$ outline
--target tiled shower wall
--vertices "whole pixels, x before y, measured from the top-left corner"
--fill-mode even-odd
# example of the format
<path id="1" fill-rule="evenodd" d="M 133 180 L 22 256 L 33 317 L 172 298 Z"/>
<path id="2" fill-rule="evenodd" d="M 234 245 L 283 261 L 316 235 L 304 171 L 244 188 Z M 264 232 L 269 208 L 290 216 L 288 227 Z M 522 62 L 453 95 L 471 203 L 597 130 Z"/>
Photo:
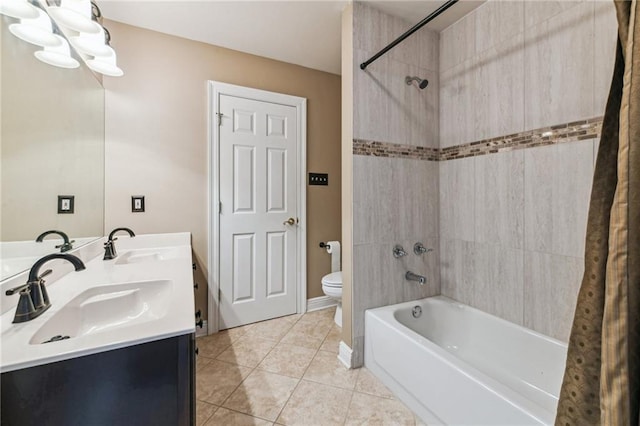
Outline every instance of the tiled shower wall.
<path id="1" fill-rule="evenodd" d="M 353 155 L 353 306 L 352 313 L 354 362 L 357 367 L 363 363 L 364 321 L 365 309 L 403 302 L 438 294 L 440 290 L 438 263 L 438 163 L 414 159 Z M 353 138 L 395 144 L 437 148 L 439 139 L 438 122 L 438 33 L 423 29 L 363 71 L 358 66 L 414 24 L 385 14 L 357 1 L 353 8 L 354 38 L 354 123 Z M 409 75 L 429 79 L 429 86 L 423 90 L 405 84 L 404 78 Z M 407 269 L 427 277 L 427 285 L 404 281 L 404 276 Z M 412 252 L 413 244 L 419 241 L 437 250 L 426 255 L 418 256 Z M 395 259 L 391 252 L 395 244 L 402 244 L 409 255 L 401 259 Z"/>
<path id="2" fill-rule="evenodd" d="M 584 237 L 597 140 L 592 139 L 439 162 L 440 254 L 441 291 L 445 295 L 493 314 L 562 340 L 567 340 L 583 269 Z M 612 2 L 490 1 L 440 33 L 440 148 L 601 116 L 604 110 L 613 68 L 617 26 Z"/>

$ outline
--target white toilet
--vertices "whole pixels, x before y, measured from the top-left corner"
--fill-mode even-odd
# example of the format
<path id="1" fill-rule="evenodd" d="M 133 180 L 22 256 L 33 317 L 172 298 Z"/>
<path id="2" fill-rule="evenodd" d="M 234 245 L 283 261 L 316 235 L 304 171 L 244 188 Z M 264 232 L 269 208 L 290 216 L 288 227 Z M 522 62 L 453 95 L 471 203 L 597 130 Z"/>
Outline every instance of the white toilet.
<path id="1" fill-rule="evenodd" d="M 334 319 L 335 323 L 342 328 L 342 271 L 337 271 L 326 275 L 321 279 L 322 285 L 322 289 L 326 296 L 330 297 L 337 301 L 337 306 Z"/>

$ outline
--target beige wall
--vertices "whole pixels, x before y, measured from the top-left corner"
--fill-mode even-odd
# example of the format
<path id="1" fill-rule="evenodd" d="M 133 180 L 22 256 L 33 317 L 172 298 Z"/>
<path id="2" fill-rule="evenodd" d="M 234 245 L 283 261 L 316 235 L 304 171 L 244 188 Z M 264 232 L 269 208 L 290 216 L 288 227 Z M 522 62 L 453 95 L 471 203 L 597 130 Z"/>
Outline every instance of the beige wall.
<path id="1" fill-rule="evenodd" d="M 75 69 L 64 69 L 46 64 L 36 59 L 33 54 L 39 48 L 10 35 L 7 25 L 15 20 L 0 15 L 0 22 L 2 109 L 0 137 L 0 184 L 1 204 L 0 241 L 33 240 L 44 231 L 54 229 L 60 230 L 72 237 L 99 237 L 103 235 L 104 139 L 104 91 L 92 72 L 85 65 Z M 57 214 L 57 195 L 75 195 L 74 214 Z"/>
<path id="2" fill-rule="evenodd" d="M 140 233 L 190 231 L 193 237 L 194 258 L 203 274 L 196 295 L 196 305 L 206 313 L 206 289 L 203 281 L 207 274 L 207 80 L 213 80 L 307 98 L 307 171 L 329 173 L 329 187 L 307 187 L 308 244 L 307 297 L 311 298 L 323 295 L 320 281 L 323 275 L 330 272 L 330 257 L 317 246 L 320 241 L 341 239 L 340 96 L 341 80 L 339 76 L 109 21 L 105 23 L 111 32 L 113 46 L 118 53 L 118 61 L 126 74 L 121 78 L 105 78 L 106 104 L 106 231 L 118 226 L 128 226 Z M 146 195 L 146 213 L 130 213 L 130 195 Z"/>

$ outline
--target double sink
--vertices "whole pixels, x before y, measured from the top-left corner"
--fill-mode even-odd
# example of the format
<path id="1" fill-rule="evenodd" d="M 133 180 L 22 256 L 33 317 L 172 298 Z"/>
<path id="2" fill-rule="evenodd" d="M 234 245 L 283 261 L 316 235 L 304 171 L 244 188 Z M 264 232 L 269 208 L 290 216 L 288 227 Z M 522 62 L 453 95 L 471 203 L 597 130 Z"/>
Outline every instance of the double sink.
<path id="1" fill-rule="evenodd" d="M 194 332 L 193 307 L 193 287 L 190 233 L 177 234 L 140 235 L 133 238 L 120 238 L 117 243 L 119 256 L 112 260 L 103 261 L 101 255 L 84 262 L 87 270 L 69 273 L 51 284 L 47 284 L 51 306 L 49 310 L 33 320 L 18 324 L 12 324 L 13 308 L 0 317 L 2 328 L 1 371 L 3 372 L 113 349 Z M 104 243 L 99 239 L 96 244 Z"/>

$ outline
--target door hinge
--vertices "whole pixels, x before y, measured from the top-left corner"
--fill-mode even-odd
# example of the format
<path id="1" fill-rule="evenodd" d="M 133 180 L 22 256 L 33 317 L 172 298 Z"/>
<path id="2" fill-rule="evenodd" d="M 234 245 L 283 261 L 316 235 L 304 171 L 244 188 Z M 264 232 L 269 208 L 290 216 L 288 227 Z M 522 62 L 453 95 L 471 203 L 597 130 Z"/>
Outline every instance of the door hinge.
<path id="1" fill-rule="evenodd" d="M 224 114 L 223 114 L 219 112 L 215 113 L 216 117 L 217 115 L 218 121 L 218 126 L 221 126 L 222 122 L 222 118 Z"/>
<path id="2" fill-rule="evenodd" d="M 222 295 L 221 290 L 219 287 L 218 294 L 218 304 L 220 304 L 222 300 L 221 293 Z"/>
<path id="3" fill-rule="evenodd" d="M 222 212 L 222 204 L 223 203 L 219 202 L 219 214 L 223 213 Z"/>

